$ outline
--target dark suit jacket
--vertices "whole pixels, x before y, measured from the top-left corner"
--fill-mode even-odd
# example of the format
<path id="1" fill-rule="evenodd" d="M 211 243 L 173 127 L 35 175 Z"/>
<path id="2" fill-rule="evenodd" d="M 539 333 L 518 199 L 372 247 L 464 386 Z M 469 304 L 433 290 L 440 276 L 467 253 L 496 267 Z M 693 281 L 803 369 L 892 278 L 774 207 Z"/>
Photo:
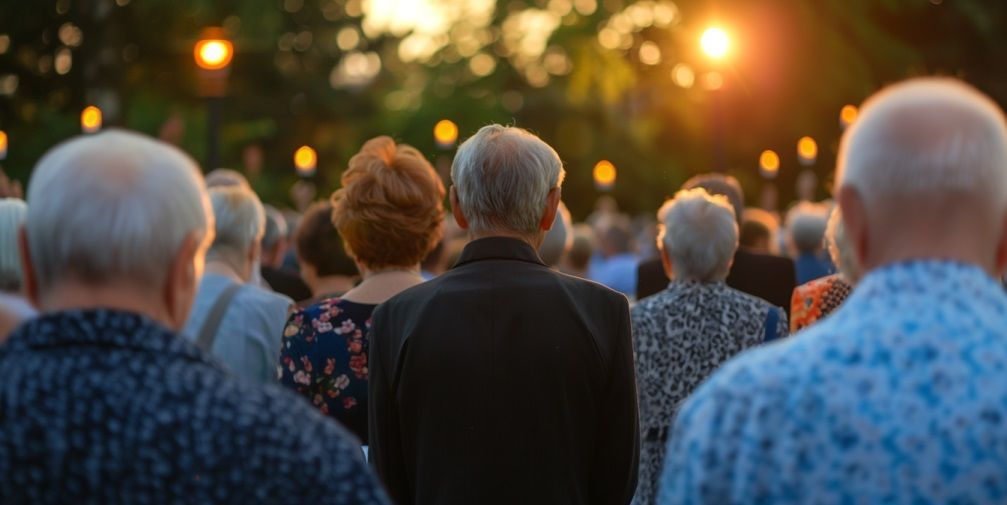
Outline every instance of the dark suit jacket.
<path id="1" fill-rule="evenodd" d="M 636 486 L 639 446 L 638 417 L 628 305 L 625 296 L 598 284 L 555 272 L 544 265 L 530 245 L 512 238 L 494 237 L 476 240 L 467 245 L 453 270 L 397 295 L 377 308 L 371 321 L 369 390 L 370 459 L 398 505 L 628 504 Z"/>
<path id="2" fill-rule="evenodd" d="M 791 296 L 796 285 L 796 273 L 793 261 L 789 258 L 752 253 L 740 249 L 735 254 L 734 261 L 726 281 L 728 286 L 761 298 L 785 310 L 789 316 Z M 638 269 L 637 298 L 638 300 L 664 290 L 669 282 L 660 258 L 655 258 L 641 263 Z"/>
<path id="3" fill-rule="evenodd" d="M 260 271 L 263 278 L 275 292 L 285 295 L 299 303 L 312 298 L 312 294 L 310 289 L 299 276 L 282 269 L 278 269 L 265 266 L 261 266 Z"/>

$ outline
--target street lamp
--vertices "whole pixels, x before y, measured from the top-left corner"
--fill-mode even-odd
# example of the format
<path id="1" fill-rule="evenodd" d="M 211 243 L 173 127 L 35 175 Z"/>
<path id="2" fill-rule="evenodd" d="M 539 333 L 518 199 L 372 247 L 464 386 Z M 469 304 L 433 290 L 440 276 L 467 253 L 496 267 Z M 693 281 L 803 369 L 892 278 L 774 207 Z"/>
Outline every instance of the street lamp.
<path id="1" fill-rule="evenodd" d="M 442 149 L 449 149 L 454 146 L 458 138 L 459 130 L 457 125 L 452 120 L 444 119 L 435 124 L 434 130 L 434 136 L 437 146 Z"/>
<path id="2" fill-rule="evenodd" d="M 303 177 L 309 177 L 314 174 L 317 166 L 317 154 L 315 150 L 309 146 L 305 145 L 296 150 L 294 154 L 294 162 L 297 174 Z"/>
<path id="3" fill-rule="evenodd" d="M 219 134 L 222 99 L 227 94 L 227 80 L 230 64 L 234 53 L 232 43 L 225 38 L 223 29 L 217 28 L 207 28 L 203 32 L 200 40 L 196 42 L 193 52 L 195 62 L 199 69 L 199 87 L 200 95 L 206 99 L 207 109 L 207 136 L 206 169 L 211 170 L 218 167 L 219 159 Z"/>
<path id="4" fill-rule="evenodd" d="M 767 179 L 774 179 L 778 174 L 780 164 L 780 160 L 778 154 L 772 150 L 765 150 L 760 154 L 759 162 L 760 174 Z"/>
<path id="5" fill-rule="evenodd" d="M 850 125 L 855 121 L 858 115 L 858 108 L 853 105 L 846 105 L 841 108 L 840 115 L 840 124 L 843 129 L 847 128 Z"/>
<path id="6" fill-rule="evenodd" d="M 80 119 L 82 131 L 87 134 L 94 133 L 100 130 L 102 125 L 102 111 L 97 107 L 92 105 L 87 107 L 82 111 Z"/>
<path id="7" fill-rule="evenodd" d="M 6 159 L 8 148 L 8 137 L 5 131 L 0 130 L 0 162 Z"/>
<path id="8" fill-rule="evenodd" d="M 597 162 L 593 170 L 593 178 L 597 189 L 604 191 L 608 191 L 613 188 L 617 177 L 617 171 L 613 163 L 607 160 L 602 160 Z"/>
<path id="9" fill-rule="evenodd" d="M 813 165 L 817 159 L 818 149 L 816 141 L 811 136 L 805 136 L 800 138 L 797 145 L 797 152 L 800 163 L 805 166 Z"/>

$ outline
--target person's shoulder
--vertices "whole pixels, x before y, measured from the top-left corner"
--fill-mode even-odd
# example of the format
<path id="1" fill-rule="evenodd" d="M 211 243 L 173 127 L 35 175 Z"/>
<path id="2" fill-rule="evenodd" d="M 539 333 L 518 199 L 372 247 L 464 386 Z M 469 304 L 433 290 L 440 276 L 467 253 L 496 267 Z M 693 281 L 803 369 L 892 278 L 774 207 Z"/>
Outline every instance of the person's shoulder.
<path id="1" fill-rule="evenodd" d="M 756 253 L 739 249 L 735 255 L 734 261 L 736 265 L 755 268 L 778 270 L 788 269 L 793 270 L 795 267 L 794 261 L 788 257 Z"/>
<path id="2" fill-rule="evenodd" d="M 237 297 L 267 306 L 272 307 L 284 307 L 285 310 L 294 305 L 294 301 L 287 296 L 273 291 L 268 290 L 262 287 L 250 284 L 245 284 L 238 292 Z"/>

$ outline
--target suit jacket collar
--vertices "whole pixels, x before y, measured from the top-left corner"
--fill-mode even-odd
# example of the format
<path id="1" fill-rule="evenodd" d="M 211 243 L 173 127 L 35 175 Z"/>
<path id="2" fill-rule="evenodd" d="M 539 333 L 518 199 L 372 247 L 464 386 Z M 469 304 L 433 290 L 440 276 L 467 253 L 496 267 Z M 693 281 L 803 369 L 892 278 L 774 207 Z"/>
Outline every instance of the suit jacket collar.
<path id="1" fill-rule="evenodd" d="M 473 241 L 466 245 L 458 261 L 453 267 L 458 267 L 473 262 L 485 260 L 517 260 L 546 266 L 537 253 L 529 244 L 519 239 L 507 237 L 485 237 Z"/>

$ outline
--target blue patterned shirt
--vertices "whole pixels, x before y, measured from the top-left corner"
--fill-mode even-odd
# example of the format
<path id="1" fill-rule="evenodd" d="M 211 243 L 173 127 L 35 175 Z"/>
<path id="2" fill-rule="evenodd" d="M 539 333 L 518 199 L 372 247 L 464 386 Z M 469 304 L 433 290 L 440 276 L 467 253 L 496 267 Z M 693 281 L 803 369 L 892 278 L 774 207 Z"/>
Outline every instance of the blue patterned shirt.
<path id="1" fill-rule="evenodd" d="M 187 341 L 140 315 L 104 310 L 58 312 L 30 321 L 18 329 L 0 351 L 0 503 L 92 503 L 96 504 L 237 503 L 387 504 L 387 500 L 351 435 L 295 395 L 276 386 L 262 386 L 238 379 Z"/>
<path id="2" fill-rule="evenodd" d="M 920 261 L 886 266 L 867 275 L 840 309 L 796 337 L 747 352 L 723 367 L 689 399 L 676 420 L 660 485 L 659 504 L 800 503 L 1007 503 L 1007 299 L 1002 286 L 978 268 L 950 262 Z"/>

